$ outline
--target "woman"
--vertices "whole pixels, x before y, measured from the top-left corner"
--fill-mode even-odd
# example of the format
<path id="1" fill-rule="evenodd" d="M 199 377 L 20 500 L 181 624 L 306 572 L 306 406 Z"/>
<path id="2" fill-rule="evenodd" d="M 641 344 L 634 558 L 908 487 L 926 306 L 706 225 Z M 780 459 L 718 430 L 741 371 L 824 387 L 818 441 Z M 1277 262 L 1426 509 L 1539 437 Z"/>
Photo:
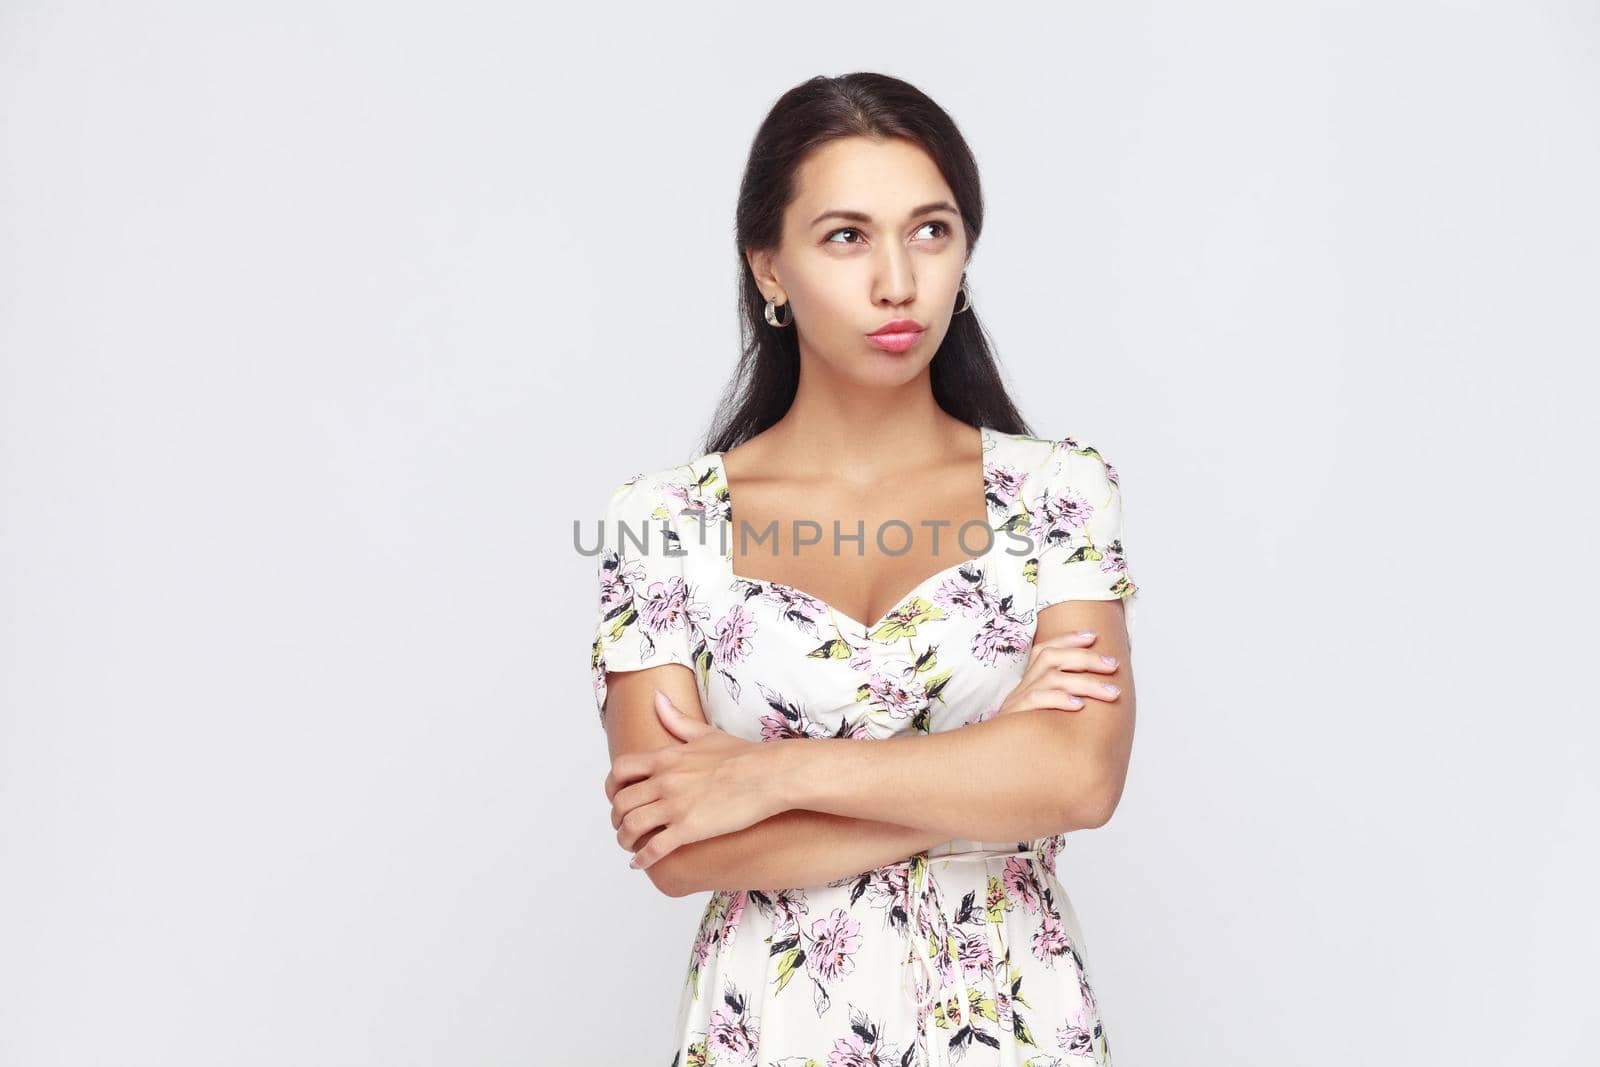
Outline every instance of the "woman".
<path id="1" fill-rule="evenodd" d="M 976 163 L 950 118 L 920 91 L 894 78 L 862 73 L 807 81 L 781 97 L 755 137 L 741 189 L 736 227 L 748 341 L 741 379 L 699 458 L 628 479 L 610 497 L 591 667 L 613 761 L 605 784 L 619 843 L 659 889 L 675 896 L 710 890 L 679 1002 L 674 1065 L 1058 1064 L 1111 1062 L 1075 913 L 1053 870 L 1065 832 L 1104 825 L 1120 798 L 1133 738 L 1134 692 L 1128 653 L 1135 589 L 1122 554 L 1120 489 L 1114 469 L 1088 444 L 1033 436 L 1008 397 L 972 307 L 964 275 L 983 221 Z"/>

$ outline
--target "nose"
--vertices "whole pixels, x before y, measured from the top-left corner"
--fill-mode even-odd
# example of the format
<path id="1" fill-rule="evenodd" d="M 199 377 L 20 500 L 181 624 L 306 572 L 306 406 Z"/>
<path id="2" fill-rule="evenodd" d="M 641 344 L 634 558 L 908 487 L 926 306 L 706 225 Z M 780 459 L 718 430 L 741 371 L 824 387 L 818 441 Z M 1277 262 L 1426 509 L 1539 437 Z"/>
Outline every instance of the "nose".
<path id="1" fill-rule="evenodd" d="M 914 299 L 916 292 L 916 282 L 914 269 L 909 251 L 903 247 L 891 244 L 882 248 L 879 252 L 875 283 L 874 301 L 897 305 L 905 304 Z"/>

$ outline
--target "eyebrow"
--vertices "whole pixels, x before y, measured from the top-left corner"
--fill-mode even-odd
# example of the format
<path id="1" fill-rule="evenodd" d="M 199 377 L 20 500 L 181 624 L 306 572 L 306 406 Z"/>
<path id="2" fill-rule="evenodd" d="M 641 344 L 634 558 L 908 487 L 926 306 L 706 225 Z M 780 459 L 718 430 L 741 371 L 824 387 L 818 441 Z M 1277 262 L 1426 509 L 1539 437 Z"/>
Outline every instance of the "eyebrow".
<path id="1" fill-rule="evenodd" d="M 827 218 L 837 218 L 853 222 L 870 223 L 874 220 L 868 213 L 858 211 L 841 209 L 833 209 L 822 213 L 811 221 L 812 227 Z M 909 215 L 913 218 L 937 211 L 947 211 L 953 214 L 959 214 L 955 206 L 947 201 L 941 200 L 918 206 Z"/>

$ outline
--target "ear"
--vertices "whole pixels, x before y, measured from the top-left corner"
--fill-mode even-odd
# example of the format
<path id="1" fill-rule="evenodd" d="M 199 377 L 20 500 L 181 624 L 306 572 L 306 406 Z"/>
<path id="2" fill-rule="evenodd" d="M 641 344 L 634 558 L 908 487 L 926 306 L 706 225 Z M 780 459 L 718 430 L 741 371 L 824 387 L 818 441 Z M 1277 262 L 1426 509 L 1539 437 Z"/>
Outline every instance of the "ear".
<path id="1" fill-rule="evenodd" d="M 781 299 L 785 296 L 782 282 L 776 275 L 774 261 L 774 251 L 764 250 L 747 250 L 746 258 L 758 288 L 776 302 L 785 302 Z"/>
<path id="2" fill-rule="evenodd" d="M 684 741 L 692 740 L 716 728 L 683 714 L 665 693 L 658 689 L 654 693 L 654 704 L 658 718 L 669 732 L 675 737 Z"/>

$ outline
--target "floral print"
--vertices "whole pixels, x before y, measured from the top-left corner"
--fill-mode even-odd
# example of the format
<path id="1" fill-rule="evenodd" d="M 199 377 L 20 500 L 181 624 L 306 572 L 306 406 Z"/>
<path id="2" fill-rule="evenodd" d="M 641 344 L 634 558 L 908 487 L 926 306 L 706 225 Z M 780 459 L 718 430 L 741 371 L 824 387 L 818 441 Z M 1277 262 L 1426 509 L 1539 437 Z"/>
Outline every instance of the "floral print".
<path id="1" fill-rule="evenodd" d="M 866 623 L 793 586 L 737 575 L 732 566 L 733 503 L 720 453 L 626 480 L 610 495 L 599 561 L 599 614 L 591 643 L 591 678 L 602 726 L 609 673 L 676 661 L 694 670 L 707 720 L 734 735 L 761 741 L 795 737 L 877 739 L 955 729 L 989 719 L 1021 677 L 1042 608 L 1071 599 L 1123 599 L 1131 638 L 1138 597 L 1124 557 L 1121 488 L 1115 469 L 1093 447 L 1070 438 L 1052 440 L 982 428 L 985 496 L 993 537 L 985 551 L 926 577 L 878 619 Z M 960 1062 L 968 1067 L 1110 1065 L 1110 1053 L 1076 915 L 1055 870 L 1065 834 L 1021 842 L 953 840 L 880 868 L 818 886 L 712 892 L 692 942 L 680 1000 L 672 1067 L 929 1067 Z"/>

